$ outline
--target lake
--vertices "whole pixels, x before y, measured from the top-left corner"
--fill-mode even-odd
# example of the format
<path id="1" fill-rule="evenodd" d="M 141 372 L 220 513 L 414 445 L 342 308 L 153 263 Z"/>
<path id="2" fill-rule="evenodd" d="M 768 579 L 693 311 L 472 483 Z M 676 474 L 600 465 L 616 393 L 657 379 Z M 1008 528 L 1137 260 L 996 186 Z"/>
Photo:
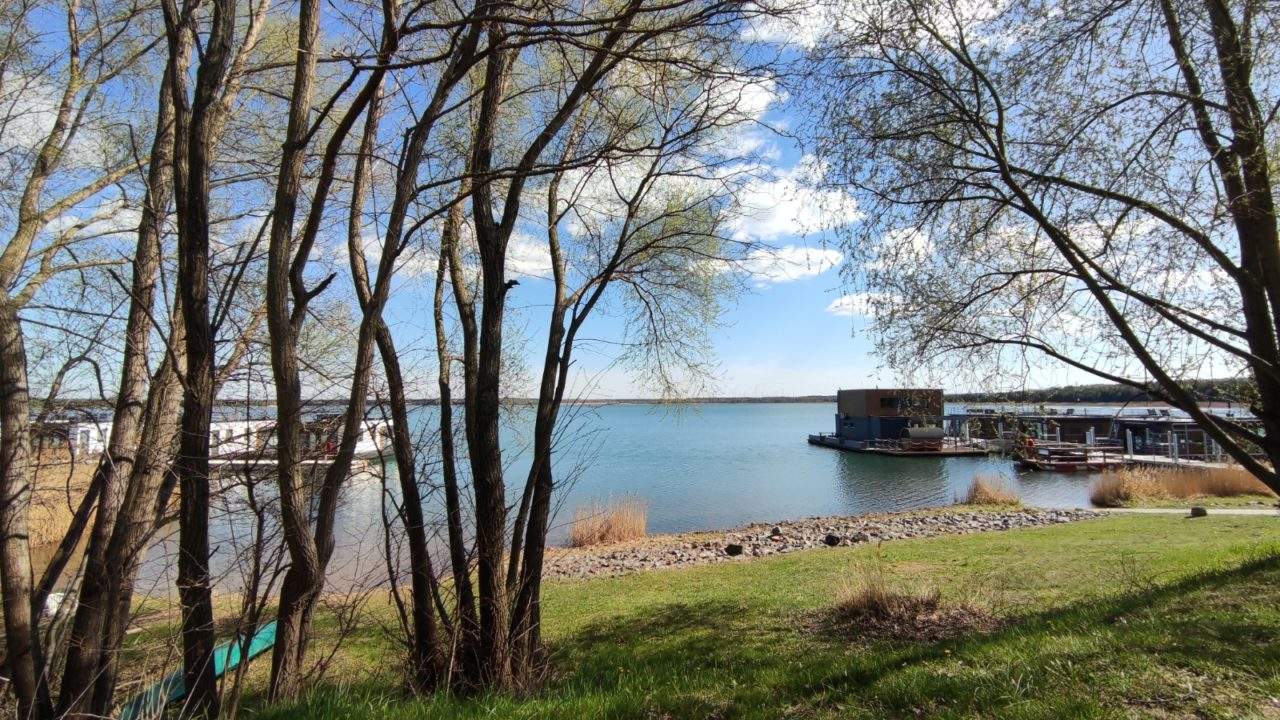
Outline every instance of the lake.
<path id="1" fill-rule="evenodd" d="M 551 540 L 560 541 L 573 508 L 594 500 L 636 496 L 647 503 L 649 532 L 664 533 L 731 527 L 751 522 L 813 516 L 902 510 L 950 504 L 966 493 L 975 474 L 1000 474 L 1028 505 L 1051 507 L 1088 507 L 1089 475 L 1017 472 L 1013 461 L 1003 458 L 934 458 L 894 457 L 846 452 L 808 445 L 808 434 L 834 430 L 834 403 L 709 403 L 693 405 L 621 404 L 577 408 L 558 445 L 554 461 L 558 480 L 565 483 L 558 496 L 561 511 Z M 532 412 L 518 409 L 503 438 L 510 467 L 507 478 L 515 503 L 528 467 L 527 448 Z M 434 420 L 435 408 L 420 409 L 424 421 Z"/>
<path id="2" fill-rule="evenodd" d="M 558 486 L 554 502 L 558 511 L 548 538 L 555 545 L 564 541 L 574 508 L 595 501 L 637 496 L 647 505 L 649 533 L 674 533 L 821 515 L 846 515 L 914 509 L 952 504 L 966 493 L 975 474 L 999 474 L 1027 505 L 1046 507 L 1087 507 L 1091 475 L 1019 472 L 1011 459 L 996 457 L 919 458 L 850 453 L 807 444 L 808 434 L 834 430 L 834 403 L 715 403 L 680 405 L 630 403 L 568 408 L 554 457 Z M 331 587 L 354 587 L 385 576 L 382 524 L 383 490 L 377 476 L 363 472 L 346 485 L 336 530 L 336 546 L 329 579 Z M 253 525 L 240 503 L 222 504 L 212 512 L 211 525 L 214 570 L 220 587 L 237 587 L 237 548 L 244 549 Z M 509 501 L 516 505 L 528 470 L 532 407 L 522 406 L 509 413 L 503 432 Z M 166 592 L 173 582 L 175 525 L 151 551 L 142 573 L 142 593 Z M 414 429 L 428 436 L 435 430 L 438 409 L 430 406 L 413 410 Z M 427 492 L 428 521 L 444 525 L 440 492 Z M 396 495 L 393 467 L 387 467 L 390 495 Z"/>

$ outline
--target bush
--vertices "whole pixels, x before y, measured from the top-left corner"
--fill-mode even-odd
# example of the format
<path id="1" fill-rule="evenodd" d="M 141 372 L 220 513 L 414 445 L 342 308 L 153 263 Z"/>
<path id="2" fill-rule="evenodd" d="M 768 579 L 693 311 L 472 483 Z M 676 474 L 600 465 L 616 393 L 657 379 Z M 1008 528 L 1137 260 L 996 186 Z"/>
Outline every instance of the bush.
<path id="1" fill-rule="evenodd" d="M 1020 505 L 1020 500 L 1016 493 L 1008 487 L 1003 478 L 996 476 L 979 475 L 975 477 L 971 486 L 964 500 L 964 504 L 981 505 Z"/>
<path id="2" fill-rule="evenodd" d="M 647 517 L 647 508 L 644 502 L 638 498 L 625 498 L 605 505 L 594 501 L 575 510 L 569 529 L 569 544 L 573 547 L 580 547 L 609 544 L 646 537 Z"/>
<path id="3" fill-rule="evenodd" d="M 882 639 L 925 641 L 934 641 L 971 632 L 992 630 L 999 626 L 999 620 L 992 614 L 969 603 L 944 603 L 939 589 L 909 590 L 895 588 L 880 561 L 863 567 L 854 582 L 843 585 L 839 590 L 835 604 L 825 610 L 820 618 L 819 629 L 826 633 L 866 639 Z"/>
<path id="4" fill-rule="evenodd" d="M 1090 488 L 1090 498 L 1094 505 L 1102 507 L 1120 507 L 1136 502 L 1156 500 L 1187 499 L 1210 497 L 1232 497 L 1248 495 L 1274 496 L 1273 492 L 1253 475 L 1239 467 L 1195 469 L 1134 467 L 1105 472 Z"/>

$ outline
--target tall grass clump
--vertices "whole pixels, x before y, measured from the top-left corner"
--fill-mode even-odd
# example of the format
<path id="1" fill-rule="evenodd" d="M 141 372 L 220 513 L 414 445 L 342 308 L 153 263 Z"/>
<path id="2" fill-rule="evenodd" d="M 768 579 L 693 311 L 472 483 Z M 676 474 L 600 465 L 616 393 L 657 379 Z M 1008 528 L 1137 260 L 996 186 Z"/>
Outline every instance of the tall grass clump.
<path id="1" fill-rule="evenodd" d="M 1018 495 L 1008 486 L 1003 478 L 997 475 L 977 475 L 963 500 L 964 504 L 981 505 L 1014 506 L 1021 504 Z"/>
<path id="2" fill-rule="evenodd" d="M 881 622 L 888 621 L 892 622 L 914 617 L 923 613 L 932 613 L 938 609 L 941 599 L 940 593 L 936 588 L 923 591 L 908 591 L 896 588 L 881 564 L 875 563 L 861 568 L 854 579 L 845 581 L 838 589 L 834 610 L 846 620 Z"/>
<path id="3" fill-rule="evenodd" d="M 854 637 L 933 641 L 969 632 L 993 629 L 1000 621 L 988 611 L 968 602 L 945 602 L 939 588 L 915 588 L 898 583 L 887 569 L 884 560 L 878 553 L 868 561 L 855 566 L 853 575 L 839 586 L 834 604 L 821 612 L 819 628 L 826 633 Z"/>
<path id="4" fill-rule="evenodd" d="M 606 504 L 594 501 L 575 509 L 569 528 L 569 544 L 573 547 L 583 547 L 616 543 L 645 537 L 647 530 L 647 506 L 640 498 L 629 497 Z"/>
<path id="5" fill-rule="evenodd" d="M 1254 476 L 1242 468 L 1233 466 L 1226 468 L 1159 468 L 1137 467 L 1106 471 L 1090 488 L 1090 498 L 1094 505 L 1102 507 L 1120 507 L 1138 502 L 1161 500 L 1182 500 L 1200 498 L 1249 496 L 1254 495 L 1274 497 L 1275 493 Z"/>

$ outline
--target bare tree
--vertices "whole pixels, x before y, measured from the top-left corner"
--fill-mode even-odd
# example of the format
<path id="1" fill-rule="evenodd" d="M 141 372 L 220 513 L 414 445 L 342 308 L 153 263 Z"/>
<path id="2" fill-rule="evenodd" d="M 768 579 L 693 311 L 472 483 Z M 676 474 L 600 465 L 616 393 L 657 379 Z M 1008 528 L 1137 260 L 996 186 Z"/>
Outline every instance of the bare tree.
<path id="1" fill-rule="evenodd" d="M 876 316 L 882 350 L 897 364 L 943 359 L 998 369 L 1048 360 L 1150 393 L 1187 413 L 1238 462 L 1277 490 L 1276 461 L 1280 458 L 1280 386 L 1276 304 L 1280 297 L 1280 263 L 1267 131 L 1275 120 L 1276 47 L 1265 38 L 1277 19 L 1266 3 L 1204 0 L 1075 4 L 1068 13 L 1034 0 L 984 9 L 949 0 L 872 4 L 855 12 L 831 11 L 833 32 L 813 53 L 825 91 L 808 96 L 822 117 L 813 137 L 826 183 L 856 189 L 868 217 L 849 243 L 866 293 L 848 299 Z M 1261 431 L 1202 409 L 1188 383 L 1212 372 L 1241 373 L 1258 388 L 1252 403 Z M 1260 447 L 1270 464 L 1252 456 Z"/>
<path id="2" fill-rule="evenodd" d="M 555 486 L 552 450 L 575 348 L 586 322 L 611 289 L 630 307 L 627 352 L 650 372 L 663 394 L 677 392 L 679 384 L 707 370 L 705 341 L 718 313 L 720 299 L 733 288 L 726 268 L 750 251 L 748 242 L 736 240 L 726 231 L 725 219 L 735 210 L 734 193 L 747 174 L 735 169 L 750 159 L 715 142 L 751 122 L 739 108 L 741 95 L 732 89 L 755 79 L 705 40 L 701 59 L 624 75 L 596 102 L 583 108 L 563 147 L 566 159 L 573 155 L 581 134 L 626 132 L 628 142 L 645 147 L 618 159 L 607 158 L 575 174 L 573 192 L 566 198 L 560 193 L 565 173 L 553 173 L 547 186 L 546 231 L 554 294 L 535 417 L 531 467 L 514 527 L 509 583 L 515 591 L 512 628 L 515 656 L 535 670 L 542 664 L 540 583 Z M 577 229 L 565 242 L 560 227 L 572 215 Z"/>
<path id="3" fill-rule="evenodd" d="M 675 296 L 712 298 L 711 288 L 727 269 L 716 224 L 733 184 L 731 171 L 718 172 L 693 150 L 729 121 L 727 107 L 705 100 L 717 82 L 736 75 L 723 49 L 733 44 L 721 31 L 745 11 L 741 4 L 693 3 L 659 8 L 636 2 L 601 16 L 589 30 L 561 28 L 537 37 L 539 66 L 518 79 L 513 76 L 520 63 L 511 47 L 531 41 L 517 23 L 491 23 L 486 31 L 489 52 L 472 109 L 470 137 L 458 197 L 469 203 L 470 221 L 457 203 L 448 203 L 437 268 L 434 310 L 439 363 L 441 465 L 456 612 L 453 628 L 458 670 L 454 686 L 505 689 L 536 685 L 544 667 L 539 628 L 539 587 L 552 502 L 551 439 L 565 391 L 573 346 L 582 325 L 612 282 L 637 290 L 637 306 L 656 310 Z M 505 297 L 516 282 L 506 270 L 507 250 L 521 220 L 521 205 L 530 187 L 550 194 L 545 222 L 556 292 L 537 413 L 534 464 L 515 515 L 509 517 L 499 432 L 503 392 Z M 596 234 L 584 239 L 571 269 L 557 229 L 566 212 L 557 189 L 567 173 L 591 168 L 590 179 L 577 175 L 582 187 L 613 183 L 618 193 L 609 200 L 626 219 L 595 225 Z M 462 365 L 465 445 L 473 497 L 470 528 L 463 527 L 459 489 L 462 480 L 453 428 L 451 364 Z M 443 283 L 449 280 L 462 349 L 457 359 L 448 348 Z M 679 193 L 663 181 L 678 177 L 686 181 Z M 672 52 L 682 41 L 698 52 Z M 473 555 L 478 568 L 473 582 L 468 560 Z M 465 252 L 469 233 L 474 235 L 473 252 Z M 527 107 L 543 110 L 530 118 Z"/>
<path id="4" fill-rule="evenodd" d="M 272 669 L 271 696 L 286 697 L 296 694 L 313 611 L 323 589 L 325 569 L 333 550 L 333 529 L 338 493 L 349 472 L 355 444 L 362 430 L 375 342 L 390 342 L 381 314 L 390 291 L 395 261 L 405 246 L 407 212 L 418 193 L 416 180 L 433 126 L 445 112 L 452 91 L 475 62 L 480 26 L 468 17 L 425 23 L 443 31 L 445 52 L 404 60 L 407 67 L 439 66 L 434 85 L 426 87 L 427 102 L 407 131 L 400 155 L 393 200 L 384 231 L 376 278 L 371 282 L 355 232 L 350 242 L 352 276 L 361 310 L 355 360 L 337 453 L 324 473 L 312 531 L 300 473 L 301 389 L 298 378 L 296 340 L 308 303 L 328 285 L 333 275 L 307 289 L 303 273 L 318 234 L 343 143 L 361 114 L 368 113 L 370 131 L 376 132 L 379 92 L 393 55 L 405 36 L 417 31 L 414 24 L 421 5 L 401 9 L 389 1 L 382 5 L 382 33 L 375 61 L 354 101 L 348 105 L 328 142 L 302 234 L 295 247 L 291 242 L 306 124 L 311 102 L 310 83 L 315 71 L 313 45 L 318 26 L 318 2 L 300 15 L 302 43 L 299 48 L 285 154 L 277 190 L 268 275 L 268 315 L 279 417 L 277 438 L 284 533 L 292 562 L 283 583 Z M 428 604 L 417 628 L 426 643 L 434 644 L 432 608 Z M 359 216 L 358 200 L 352 215 Z M 352 80 L 362 68 L 352 70 Z M 357 183 L 356 196 L 364 191 Z"/>
<path id="5" fill-rule="evenodd" d="M 103 195 L 105 190 L 139 168 L 137 155 L 111 141 L 107 119 L 114 109 L 106 99 L 113 83 L 132 70 L 151 45 L 131 43 L 142 12 L 137 5 L 125 4 L 85 9 L 76 1 L 60 9 L 65 30 L 63 50 L 43 54 L 22 39 L 38 8 L 33 4 L 21 4 L 6 33 L 0 67 L 6 114 L 2 126 L 7 177 L 5 190 L 16 212 L 5 218 L 8 239 L 0 255 L 0 460 L 0 582 L 3 590 L 8 670 L 22 715 L 46 718 L 54 712 L 46 683 L 33 594 L 27 519 L 33 479 L 30 466 L 30 417 L 26 341 L 21 312 L 50 280 L 61 273 L 111 262 L 91 254 L 78 258 L 75 248 L 87 227 L 101 216 L 75 221 L 40 242 L 53 223 Z M 111 212 L 105 203 L 99 211 Z"/>

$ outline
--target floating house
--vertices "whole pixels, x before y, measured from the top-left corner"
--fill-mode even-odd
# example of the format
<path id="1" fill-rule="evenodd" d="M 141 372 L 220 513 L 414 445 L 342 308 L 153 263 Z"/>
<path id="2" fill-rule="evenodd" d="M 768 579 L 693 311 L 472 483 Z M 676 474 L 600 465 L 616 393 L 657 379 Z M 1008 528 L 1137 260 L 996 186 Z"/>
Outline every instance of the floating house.
<path id="1" fill-rule="evenodd" d="M 1118 448 L 1133 461 L 1164 457 L 1176 460 L 1225 461 L 1225 453 L 1202 428 L 1184 412 L 1166 407 L 1062 407 L 1042 406 L 1032 407 L 973 407 L 956 416 L 966 422 L 970 437 L 983 439 L 993 447 L 1014 451 L 1027 437 L 1039 442 Z M 1228 408 L 1209 407 L 1204 410 L 1209 414 L 1229 417 L 1233 422 L 1248 427 L 1259 427 L 1259 421 L 1249 412 Z"/>
<path id="2" fill-rule="evenodd" d="M 861 442 L 877 440 L 900 440 L 910 428 L 939 428 L 943 412 L 943 392 L 939 389 L 852 389 L 838 391 L 835 434 L 842 439 Z"/>
<path id="3" fill-rule="evenodd" d="M 947 430 L 956 425 L 944 416 L 943 390 L 926 388 L 840 389 L 837 394 L 834 434 L 809 435 L 809 443 L 845 450 L 894 455 L 932 456 L 949 455 L 983 455 L 986 449 L 974 447 Z"/>
<path id="4" fill-rule="evenodd" d="M 221 406 L 216 409 L 209 431 L 211 460 L 216 464 L 243 464 L 249 460 L 258 464 L 274 460 L 275 428 L 274 409 Z M 47 419 L 33 428 L 33 446 L 41 450 L 49 449 L 66 450 L 78 455 L 95 454 L 105 451 L 112 431 L 112 420 L 107 412 L 82 412 Z M 303 415 L 303 456 L 315 460 L 322 460 L 333 455 L 340 440 L 342 428 L 341 415 L 330 412 L 311 412 Z M 392 429 L 390 421 L 365 418 L 355 446 L 355 456 L 362 458 L 389 457 L 392 453 L 390 442 Z"/>

